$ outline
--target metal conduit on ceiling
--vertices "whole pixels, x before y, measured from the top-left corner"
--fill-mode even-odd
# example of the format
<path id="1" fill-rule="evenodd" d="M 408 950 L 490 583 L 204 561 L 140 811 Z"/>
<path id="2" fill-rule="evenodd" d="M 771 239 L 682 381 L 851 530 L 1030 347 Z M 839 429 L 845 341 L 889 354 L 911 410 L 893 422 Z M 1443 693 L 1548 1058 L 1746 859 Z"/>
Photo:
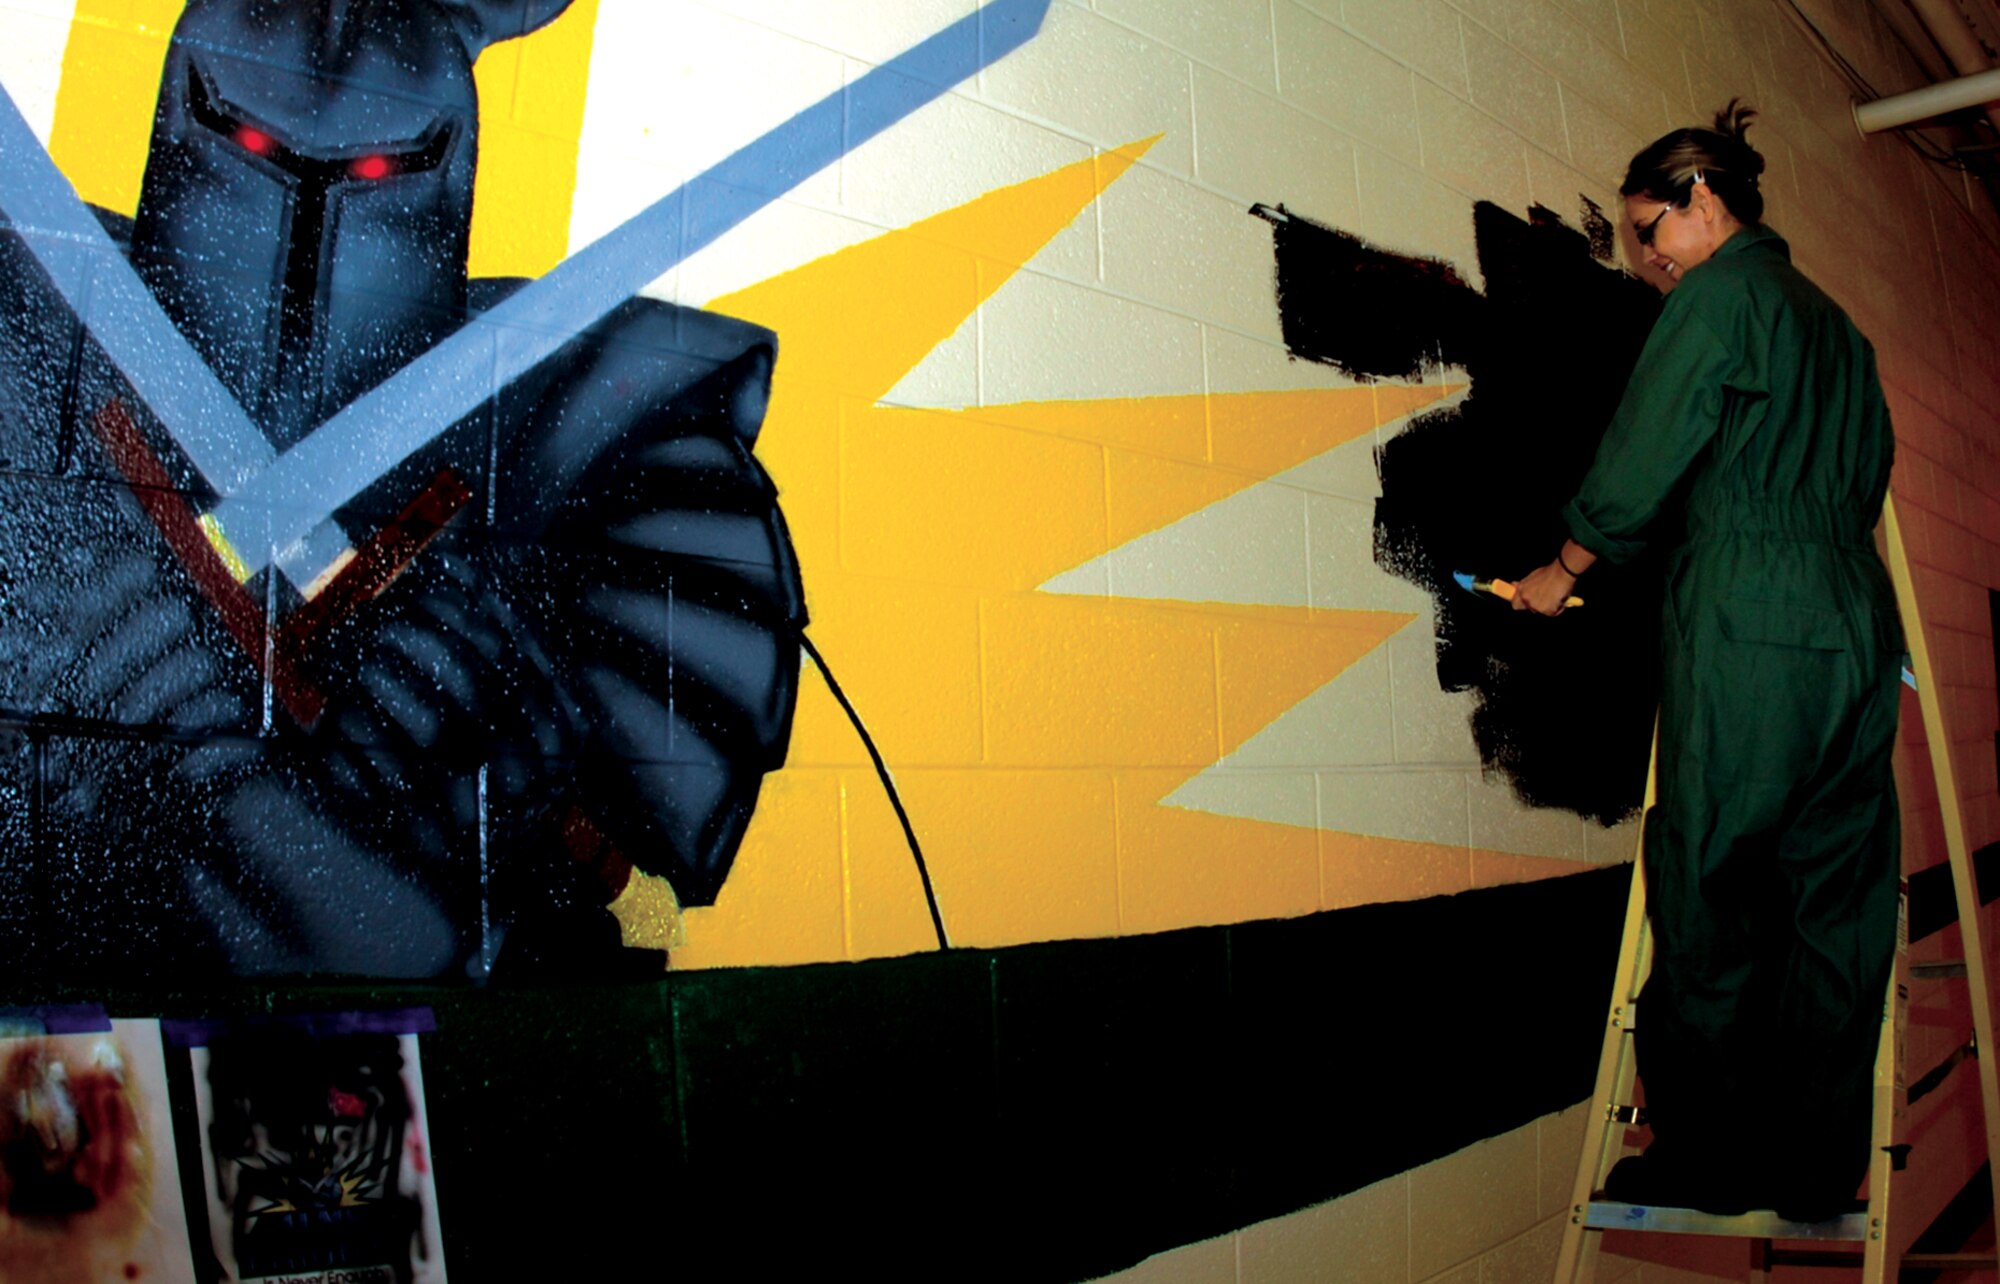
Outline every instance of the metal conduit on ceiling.
<path id="1" fill-rule="evenodd" d="M 1869 82 L 1826 31 L 1843 15 L 1827 11 L 1828 0 L 1776 0 L 1782 9 L 1803 29 L 1847 84 L 1855 99 L 1857 127 L 1865 134 L 1891 130 L 1923 158 L 1964 172 L 1978 181 L 1996 207 L 2000 209 L 2000 0 L 1868 0 L 1867 9 L 1877 15 L 1928 82 L 1897 93 Z"/>

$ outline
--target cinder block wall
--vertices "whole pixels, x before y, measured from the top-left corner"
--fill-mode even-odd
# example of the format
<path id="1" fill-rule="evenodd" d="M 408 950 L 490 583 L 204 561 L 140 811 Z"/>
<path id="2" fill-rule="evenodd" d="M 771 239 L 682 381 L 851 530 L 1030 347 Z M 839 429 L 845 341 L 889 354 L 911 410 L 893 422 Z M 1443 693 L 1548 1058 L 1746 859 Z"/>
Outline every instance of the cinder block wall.
<path id="1" fill-rule="evenodd" d="M 1429 595 L 1381 570 L 1371 548 L 1375 450 L 1425 406 L 1463 394 L 1463 371 L 1430 367 L 1404 383 L 1365 384 L 1287 355 L 1274 297 L 1271 228 L 1245 211 L 1268 201 L 1397 253 L 1440 259 L 1480 287 L 1473 203 L 1580 220 L 1582 197 L 1613 213 L 1625 160 L 1649 139 L 1743 94 L 1765 112 L 1752 137 L 1769 159 L 1769 220 L 1877 344 L 1900 438 L 1895 485 L 1944 686 L 1971 843 L 2000 840 L 1989 590 L 2000 583 L 1999 221 L 1985 197 L 1889 140 L 1855 136 L 1845 86 L 1780 6 L 1755 0 L 1058 0 L 1025 47 L 795 189 L 654 284 L 651 294 L 770 325 L 781 355 L 760 447 L 798 545 L 813 630 L 881 745 L 925 843 L 956 942 L 988 947 L 1310 914 L 1565 874 L 1624 858 L 1634 834 L 1520 804 L 1479 762 L 1466 695 L 1437 689 Z M 900 0 L 849 8 L 772 0 L 601 0 L 580 47 L 497 46 L 480 65 L 487 152 L 473 273 L 536 275 L 733 150 L 973 9 L 969 0 Z M 732 877 L 714 906 L 677 911 L 634 876 L 621 917 L 629 944 L 672 945 L 675 968 L 863 960 L 929 948 L 931 928 L 893 816 L 843 716 L 809 673 L 785 769 L 770 777 Z M 1155 1257 L 1130 1279 L 1524 1281 L 1547 1275 L 1582 1117 L 1571 1108 L 1320 1207 Z M 170 0 L 13 0 L 0 9 L 0 78 L 87 199 L 129 213 Z M 1920 1163 L 1912 1234 L 1976 1168 L 1969 1071 L 1917 1113 L 1933 1162 Z M 1833 44 L 1886 92 L 1918 83 L 1907 59 L 1865 6 L 1810 5 Z M 1901 779 L 1912 872 L 1943 859 L 1912 705 Z M 1738 1260 L 1634 1247 L 1637 1279 L 1743 1278 Z M 1913 1024 L 1912 1068 L 1928 1068 L 1966 1039 L 1967 1022 L 1932 1003 Z"/>

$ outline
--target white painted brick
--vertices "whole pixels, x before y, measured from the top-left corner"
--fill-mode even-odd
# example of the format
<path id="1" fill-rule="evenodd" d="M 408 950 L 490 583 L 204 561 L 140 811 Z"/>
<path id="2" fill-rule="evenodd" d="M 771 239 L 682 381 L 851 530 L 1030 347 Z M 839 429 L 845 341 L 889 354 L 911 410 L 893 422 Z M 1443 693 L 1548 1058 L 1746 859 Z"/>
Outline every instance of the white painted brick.
<path id="1" fill-rule="evenodd" d="M 1476 289 L 1483 285 L 1476 252 L 1470 199 L 1443 186 L 1419 170 L 1365 148 L 1357 153 L 1361 211 L 1353 230 L 1371 242 L 1393 250 L 1443 259 Z"/>
<path id="2" fill-rule="evenodd" d="M 1434 627 L 1428 612 L 1399 631 L 1383 647 L 1389 654 L 1396 741 L 1396 761 L 1400 764 L 1478 769 L 1480 759 L 1470 723 L 1476 700 L 1472 692 L 1447 692 L 1441 689 L 1437 675 Z M 1469 818 L 1461 818 L 1461 824 L 1469 827 Z"/>
<path id="3" fill-rule="evenodd" d="M 1192 170 L 1191 114 L 1188 58 L 1165 44 L 1077 7 L 1052 7 L 1039 36 L 980 75 L 980 93 L 991 101 L 1039 120 L 1052 122 L 1100 147 L 1112 148 L 1163 133 L 1141 164 L 1187 175 Z"/>
<path id="4" fill-rule="evenodd" d="M 1286 484 L 1312 493 L 1372 503 L 1381 490 L 1373 452 L 1381 439 L 1372 435 L 1344 444 L 1281 474 L 1279 479 Z M 1320 590 L 1329 577 L 1315 571 L 1315 593 L 1322 601 L 1327 593 Z M 1314 519 L 1309 508 L 1309 521 Z"/>
<path id="5" fill-rule="evenodd" d="M 1531 201 L 1557 213 L 1568 225 L 1581 229 L 1583 224 L 1583 200 L 1587 198 L 1597 204 L 1607 218 L 1616 223 L 1622 216 L 1622 202 L 1615 187 L 1586 174 L 1531 145 L 1525 150 Z"/>
<path id="6" fill-rule="evenodd" d="M 1314 777 L 1310 771 L 1237 770 L 1219 766 L 1205 771 L 1177 788 L 1162 801 L 1163 805 L 1311 829 L 1317 828 L 1317 802 Z"/>
<path id="7" fill-rule="evenodd" d="M 1006 404 L 1020 401 L 1197 393 L 1204 390 L 1200 326 L 1193 321 L 1143 304 L 1025 270 L 1017 274 L 981 307 L 981 391 L 984 404 Z"/>
<path id="8" fill-rule="evenodd" d="M 1733 98 L 1741 97 L 1754 103 L 1748 82 L 1718 71 L 1712 64 L 1689 57 L 1686 67 L 1694 115 L 1690 118 L 1697 121 L 1706 120 Z M 1753 144 L 1759 142 L 1753 134 Z"/>
<path id="9" fill-rule="evenodd" d="M 1579 22 L 1598 40 L 1611 50 L 1623 52 L 1622 34 L 1615 0 L 1556 0 L 1560 7 Z"/>
<path id="10" fill-rule="evenodd" d="M 1530 1228 L 1535 1223 L 1537 1147 L 1534 1123 L 1480 1142 L 1411 1172 L 1412 1226 L 1412 1278 L 1448 1268 Z"/>
<path id="11" fill-rule="evenodd" d="M 1498 773 L 1486 773 L 1469 781 L 1470 845 L 1476 849 L 1557 857 L 1581 861 L 1586 855 L 1585 825 L 1589 823 L 1567 810 L 1531 807 L 1521 801 L 1510 783 Z"/>
<path id="12" fill-rule="evenodd" d="M 1276 342 L 1280 337 L 1275 301 L 1259 284 L 1270 279 L 1272 261 L 1268 225 L 1248 214 L 1245 204 L 1203 191 L 1171 176 L 1138 165 L 1099 198 L 1104 282 L 1112 289 L 1196 319 Z"/>
<path id="13" fill-rule="evenodd" d="M 1389 710 L 1387 657 L 1379 648 L 1365 655 L 1254 735 L 1223 762 L 1245 768 L 1371 766 L 1389 765 L 1393 759 L 1393 731 Z"/>
<path id="14" fill-rule="evenodd" d="M 1473 101 L 1520 133 L 1524 138 L 1555 154 L 1567 154 L 1562 107 L 1555 80 L 1496 36 L 1476 24 L 1466 24 L 1464 34 Z"/>
<path id="15" fill-rule="evenodd" d="M 1684 57 L 1685 45 L 1680 33 L 1670 31 L 1643 14 L 1631 0 L 1619 0 L 1627 55 L 1633 66 L 1668 93 L 1670 104 L 1684 111 L 1693 111 L 1696 106 L 1690 88 Z"/>
<path id="16" fill-rule="evenodd" d="M 1370 609 L 1428 614 L 1431 604 L 1428 592 L 1383 570 L 1374 563 L 1374 499 L 1314 495 L 1308 499 L 1306 512 L 1310 530 L 1311 605 L 1323 609 Z M 1364 442 L 1355 442 L 1339 448 L 1354 455 Z"/>
<path id="17" fill-rule="evenodd" d="M 1696 0 L 1644 0 L 1644 18 L 1670 35 L 1677 45 L 1700 57 L 1705 53 L 1702 43 L 1702 29 Z M 1617 0 L 1621 18 L 1627 21 L 1628 54 L 1631 44 L 1628 8 L 1637 7 L 1628 0 Z"/>
<path id="18" fill-rule="evenodd" d="M 1292 357 L 1279 343 L 1253 339 L 1231 331 L 1211 327 L 1203 330 L 1209 390 L 1218 393 L 1285 391 L 1355 386 L 1356 380 L 1331 366 Z M 1339 489 L 1329 493 L 1373 496 L 1376 492 L 1374 467 L 1363 444 L 1361 463 L 1365 466 L 1368 490 Z M 1295 470 L 1284 475 L 1290 484 L 1320 488 L 1294 479 Z"/>
<path id="19" fill-rule="evenodd" d="M 1420 156 L 1416 125 L 1413 73 L 1401 64 L 1290 0 L 1276 0 L 1280 96 L 1355 138 L 1416 164 Z"/>
<path id="20" fill-rule="evenodd" d="M 879 0 L 869 7 L 866 21 L 855 21 L 855 14 L 843 6 L 826 4 L 823 0 L 698 0 L 701 5 L 872 64 L 882 63 L 966 17 L 978 7 L 979 0 Z M 634 6 L 655 10 L 664 6 Z"/>
<path id="21" fill-rule="evenodd" d="M 1618 864 L 1632 860 L 1637 852 L 1642 824 L 1637 815 L 1614 826 L 1604 826 L 1588 821 L 1585 827 L 1585 859 L 1590 863 L 1598 865 Z"/>
<path id="22" fill-rule="evenodd" d="M 1306 498 L 1301 492 L 1282 486 L 1258 483 L 1163 528 L 1139 537 L 1105 555 L 1111 593 L 1115 596 L 1296 606 L 1308 604 Z"/>
<path id="23" fill-rule="evenodd" d="M 710 246 L 685 261 L 671 279 L 671 293 L 647 292 L 694 306 L 704 305 L 713 298 L 747 287 L 825 255 L 880 235 L 883 229 L 836 212 L 780 199 Z"/>
<path id="24" fill-rule="evenodd" d="M 1353 147 L 1346 137 L 1300 109 L 1203 67 L 1195 67 L 1193 90 L 1197 175 L 1202 183 L 1246 205 L 1253 202 L 1280 203 L 1319 222 L 1339 227 L 1352 222 L 1358 209 Z"/>
<path id="25" fill-rule="evenodd" d="M 1681 122 L 1686 110 L 1669 110 L 1665 92 L 1657 82 L 1642 74 L 1621 52 L 1621 42 L 1598 39 L 1576 16 L 1542 0 L 1530 0 L 1515 28 L 1512 43 L 1562 82 L 1566 93 L 1579 93 L 1637 131 L 1652 137 Z"/>
<path id="26" fill-rule="evenodd" d="M 1564 90 L 1563 99 L 1572 164 L 1577 169 L 1615 190 L 1620 186 L 1633 156 L 1651 140 L 1634 132 L 1589 102 Z"/>
<path id="27" fill-rule="evenodd" d="M 1505 39 L 1513 39 L 1525 8 L 1523 0 L 1449 0 L 1453 7 L 1482 26 L 1490 34 L 1496 34 Z"/>
<path id="28" fill-rule="evenodd" d="M 1237 1236 L 1232 1234 L 1162 1251 L 1125 1270 L 1103 1278 L 1099 1284 L 1239 1284 L 1237 1265 Z"/>
<path id="29" fill-rule="evenodd" d="M 1438 84 L 1463 97 L 1469 93 L 1459 15 L 1441 0 L 1340 0 L 1341 21 L 1349 29 Z"/>
<path id="30" fill-rule="evenodd" d="M 1709 78 L 1718 83 L 1729 86 L 1729 93 L 1749 97 L 1756 92 L 1756 71 L 1750 49 L 1736 39 L 1728 27 L 1718 25 L 1703 12 L 1704 55 L 1699 61 Z M 1698 97 L 1695 106 L 1712 110 L 1728 99 L 1727 95 L 1710 107 L 1706 99 Z M 1695 86 L 1699 94 L 1701 85 Z"/>
<path id="31" fill-rule="evenodd" d="M 956 408 L 980 405 L 978 370 L 978 318 L 969 317 L 951 336 L 936 346 L 882 398 L 883 403 L 905 406 Z"/>
<path id="32" fill-rule="evenodd" d="M 1275 91 L 1276 79 L 1271 0 L 1206 0 L 1202 3 L 1190 3 L 1186 0 L 1097 0 L 1097 13 L 1171 45 L 1197 62 L 1261 89 Z"/>
<path id="33" fill-rule="evenodd" d="M 1394 771 L 1367 770 L 1349 771 L 1326 770 L 1319 773 L 1321 825 L 1327 830 L 1463 847 L 1467 841 L 1465 814 L 1465 772 L 1411 769 Z"/>
<path id="34" fill-rule="evenodd" d="M 1313 1208 L 1253 1225 L 1241 1232 L 1238 1284 L 1303 1284 L 1324 1280 L 1328 1284 L 1408 1284 L 1408 1198 L 1406 1178 L 1391 1178 Z"/>
<path id="35" fill-rule="evenodd" d="M 67 26 L 72 21 L 75 11 L 75 0 L 7 0 L 6 5 L 0 5 L 0 16 L 11 20 L 14 15 L 55 20 Z"/>
<path id="36" fill-rule="evenodd" d="M 1530 198 L 1525 157 L 1526 144 L 1486 114 L 1430 83 L 1420 81 L 1416 87 L 1425 172 L 1474 200 L 1490 201 L 1517 213 L 1525 213 Z"/>
<path id="37" fill-rule="evenodd" d="M 0 12 L 0 28 L 6 35 L 0 42 L 0 82 L 38 138 L 47 146 L 52 128 L 63 53 L 67 43 L 71 5 L 53 0 L 31 0 L 28 9 Z"/>
<path id="38" fill-rule="evenodd" d="M 1073 596 L 1111 596 L 1109 563 L 1100 557 L 1053 577 L 1040 587 L 1040 591 Z"/>
<path id="39" fill-rule="evenodd" d="M 848 154 L 843 163 L 843 209 L 857 218 L 886 227 L 903 226 L 977 198 L 997 188 L 1031 179 L 1089 157 L 1094 149 L 1084 143 L 978 101 L 948 94 L 894 129 L 888 130 Z M 1098 276 L 1094 203 L 1070 225 L 1073 235 L 1060 235 L 1035 258 L 1039 270 L 1091 282 Z"/>
<path id="40" fill-rule="evenodd" d="M 695 5 L 647 6 L 613 4 L 601 8 L 592 44 L 590 91 L 586 100 L 577 198 L 578 222 L 597 222 L 598 163 L 618 164 L 623 157 L 683 182 L 844 85 L 846 64 L 839 55 L 788 35 Z M 793 200 L 832 207 L 839 201 L 839 166 L 834 164 L 789 193 Z"/>
<path id="41" fill-rule="evenodd" d="M 1479 1284 L 1542 1284 L 1554 1278 L 1567 1217 L 1551 1217 L 1482 1256 L 1479 1262 Z"/>
<path id="42" fill-rule="evenodd" d="M 1537 1215 L 1545 1217 L 1567 1212 L 1584 1144 L 1586 1125 L 1594 1114 L 1591 1099 L 1587 1098 L 1570 1107 L 1537 1120 L 1538 1180 Z"/>

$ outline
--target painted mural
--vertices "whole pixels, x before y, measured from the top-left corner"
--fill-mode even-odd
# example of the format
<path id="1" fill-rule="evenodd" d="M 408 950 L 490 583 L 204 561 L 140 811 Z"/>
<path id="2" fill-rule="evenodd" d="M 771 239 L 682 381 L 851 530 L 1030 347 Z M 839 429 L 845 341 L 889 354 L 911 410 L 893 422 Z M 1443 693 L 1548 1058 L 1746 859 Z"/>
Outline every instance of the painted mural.
<path id="1" fill-rule="evenodd" d="M 766 773 L 783 761 L 794 706 L 804 608 L 798 570 L 771 483 L 752 453 L 768 399 L 776 336 L 756 325 L 629 294 L 695 246 L 1009 46 L 1008 23 L 1032 32 L 1037 6 L 1005 3 L 909 52 L 874 89 L 787 122 L 694 193 L 676 192 L 540 282 L 467 275 L 479 142 L 474 60 L 558 17 L 566 5 L 361 3 L 326 6 L 195 2 L 174 22 L 133 219 L 79 204 L 16 112 L 8 112 L 6 456 L 17 467 L 76 480 L 54 504 L 83 516 L 52 523 L 49 494 L 13 506 L 11 586 L 0 634 L 14 715 L 30 728 L 42 850 L 82 878 L 51 889 L 57 939 L 32 943 L 70 975 L 130 957 L 232 973 L 483 974 L 501 950 L 513 972 L 617 970 L 619 926 L 602 906 L 639 869 L 676 904 L 709 904 L 725 879 Z"/>
<path id="2" fill-rule="evenodd" d="M 764 37 L 704 9 L 376 1 L 314 6 L 153 0 L 138 18 L 79 5 L 47 126 L 8 114 L 3 427 L 7 472 L 4 731 L 19 847 L 6 926 L 36 975 L 116 975 L 137 956 L 212 973 L 614 978 L 680 967 L 850 959 L 1290 916 L 1571 872 L 1606 858 L 1588 828 L 1630 810 L 1615 762 L 1578 797 L 1537 791 L 1532 763 L 1549 760 L 1495 690 L 1462 705 L 1466 664 L 1411 682 L 1434 637 L 1474 639 L 1473 609 L 1374 567 L 1372 521 L 1429 484 L 1393 467 L 1434 423 L 1473 421 L 1503 402 L 1509 355 L 1476 343 L 1444 353 L 1410 325 L 1375 328 L 1431 358 L 1381 364 L 1337 353 L 1327 377 L 1234 373 L 1182 393 L 1173 378 L 1104 376 L 1063 396 L 980 352 L 974 388 L 951 373 L 972 340 L 1029 325 L 1043 345 L 1073 322 L 1143 366 L 1178 341 L 1092 322 L 1088 279 L 1188 298 L 1212 288 L 1100 248 L 1107 222 L 1142 214 L 1157 174 L 1186 166 L 1181 133 L 1143 135 L 1144 109 L 1121 146 L 1046 140 L 1008 151 L 915 201 L 890 198 L 991 95 L 1034 95 L 1005 77 L 1061 15 L 1032 0 L 930 5 L 868 29 L 863 59 L 816 61 L 768 92 L 740 89 L 716 138 L 660 125 L 640 31 L 674 49 L 658 86 L 680 103 L 733 92 L 694 52 L 706 37 L 744 66 Z M 1231 571 L 1231 526 L 1306 497 L 1317 563 L 1294 584 Z M 1208 524 L 1224 532 L 1211 574 L 1154 574 L 1163 548 Z M 1232 202 L 1201 235 L 1268 255 L 1267 229 Z M 1287 339 L 1312 292 L 1286 292 Z"/>
<path id="3" fill-rule="evenodd" d="M 191 1009 L 227 1009 L 241 976 L 282 1011 L 338 975 L 395 1005 L 398 977 L 496 983 L 425 989 L 443 1015 L 423 1048 L 440 1167 L 436 1194 L 386 1160 L 417 1096 L 360 1092 L 414 1068 L 414 1040 L 175 1059 L 176 1091 L 197 1098 L 213 1251 L 274 1267 L 327 1259 L 329 1246 L 277 1217 L 341 1194 L 260 1154 L 253 1135 L 354 1130 L 338 1162 L 380 1205 L 360 1236 L 442 1252 L 465 1274 L 657 1271 L 662 1240 L 690 1279 L 793 1273 L 828 1243 L 861 1245 L 887 1278 L 928 1276 L 946 1252 L 989 1246 L 965 1278 L 1074 1279 L 1365 1186 L 1562 1109 L 1585 1090 L 1621 883 L 1629 832 L 1643 684 L 1577 714 L 1634 752 L 1579 764 L 1546 714 L 1551 673 L 1506 631 L 1524 623 L 1447 587 L 1451 569 L 1504 574 L 1542 532 L 1505 526 L 1476 481 L 1518 478 L 1520 451 L 1555 452 L 1580 471 L 1651 297 L 1554 217 L 1444 201 L 1471 254 L 1360 220 L 1332 162 L 1232 174 L 1196 152 L 1189 93 L 1228 94 L 1093 9 L 1038 0 L 907 0 L 865 20 L 821 6 L 595 0 L 81 0 L 43 64 L 53 87 L 0 104 L 0 826 L 0 942 L 26 982 L 101 987 L 187 981 Z M 1382 1063 L 1433 1042 L 1431 995 L 1450 973 L 1471 1044 L 1504 1049 L 1463 1111 L 1459 1062 Z M 1626 646 L 1637 608 L 1607 598 L 1572 641 Z M 521 1173 L 545 1221 L 592 1232 L 518 1242 Z M 1273 229 L 1248 209 L 1258 197 L 1291 201 L 1272 284 Z M 1392 1135 L 1326 1100 L 1416 1121 Z M 1197 1102 L 1227 1126 L 1161 1129 Z M 1428 963 L 1375 975 L 1421 940 Z"/>
<path id="4" fill-rule="evenodd" d="M 480 956 L 496 916 L 526 960 L 618 949 L 616 928 L 560 855 L 537 869 L 483 867 L 484 837 L 506 828 L 516 850 L 575 851 L 578 833 L 637 854 L 693 904 L 711 899 L 725 876 L 765 772 L 783 759 L 795 690 L 801 587 L 771 485 L 751 454 L 768 388 L 775 339 L 755 326 L 639 299 L 579 328 L 543 311 L 556 351 L 494 371 L 497 324 L 468 333 L 467 317 L 493 314 L 522 282 L 466 279 L 477 148 L 473 61 L 485 45 L 541 26 L 564 6 L 194 3 L 180 17 L 166 58 L 136 219 L 96 230 L 50 171 L 27 164 L 18 116 L 10 142 L 8 347 L 22 362 L 7 379 L 8 456 L 77 475 L 73 505 L 91 513 L 71 540 L 47 541 L 18 524 L 6 640 L 11 705 L 88 725 L 47 743 L 51 841 L 95 866 L 65 901 L 64 964 L 109 963 L 138 943 L 150 959 L 236 973 L 330 970 L 415 975 L 459 973 Z M 381 386 L 424 353 L 434 389 L 454 348 L 476 388 L 462 416 Z M 369 389 L 386 411 L 303 463 Z M 102 725 L 161 733 L 123 741 L 88 733 Z"/>

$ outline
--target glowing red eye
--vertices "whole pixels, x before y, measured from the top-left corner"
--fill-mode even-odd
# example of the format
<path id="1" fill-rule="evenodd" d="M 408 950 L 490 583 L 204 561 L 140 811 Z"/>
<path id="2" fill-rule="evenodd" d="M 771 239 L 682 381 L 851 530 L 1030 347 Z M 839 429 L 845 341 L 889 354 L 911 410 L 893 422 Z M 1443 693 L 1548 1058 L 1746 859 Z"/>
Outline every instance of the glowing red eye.
<path id="1" fill-rule="evenodd" d="M 371 155 L 354 160 L 349 166 L 349 173 L 355 177 L 367 180 L 376 180 L 386 177 L 395 172 L 395 166 L 387 156 Z"/>
<path id="2" fill-rule="evenodd" d="M 276 151 L 276 142 L 271 136 L 250 125 L 241 125 L 235 130 L 234 139 L 244 149 L 261 156 L 270 156 Z"/>

